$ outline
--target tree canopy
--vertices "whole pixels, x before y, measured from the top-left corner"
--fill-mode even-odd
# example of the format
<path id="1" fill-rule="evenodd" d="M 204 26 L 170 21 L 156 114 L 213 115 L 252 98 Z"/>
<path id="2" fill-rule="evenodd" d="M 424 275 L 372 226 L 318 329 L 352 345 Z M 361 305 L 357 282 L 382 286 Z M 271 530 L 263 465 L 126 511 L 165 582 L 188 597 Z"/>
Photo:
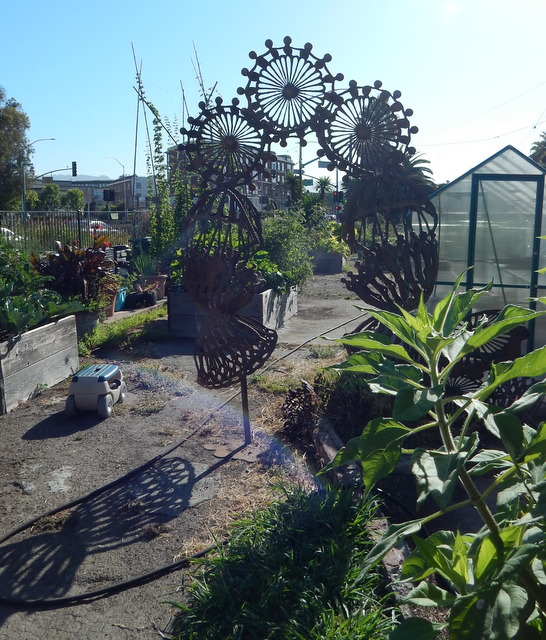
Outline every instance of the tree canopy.
<path id="1" fill-rule="evenodd" d="M 12 98 L 6 98 L 6 91 L 0 86 L 0 210 L 9 209 L 11 201 L 17 198 L 21 199 L 22 187 L 22 166 L 29 163 L 32 150 L 28 145 L 27 132 L 30 126 L 30 120 L 18 102 Z"/>
<path id="2" fill-rule="evenodd" d="M 541 134 L 541 138 L 532 145 L 530 157 L 535 161 L 543 166 L 546 166 L 546 130 Z"/>
<path id="3" fill-rule="evenodd" d="M 39 196 L 38 209 L 44 211 L 54 211 L 61 208 L 61 191 L 59 186 L 53 183 L 49 183 L 43 188 Z"/>

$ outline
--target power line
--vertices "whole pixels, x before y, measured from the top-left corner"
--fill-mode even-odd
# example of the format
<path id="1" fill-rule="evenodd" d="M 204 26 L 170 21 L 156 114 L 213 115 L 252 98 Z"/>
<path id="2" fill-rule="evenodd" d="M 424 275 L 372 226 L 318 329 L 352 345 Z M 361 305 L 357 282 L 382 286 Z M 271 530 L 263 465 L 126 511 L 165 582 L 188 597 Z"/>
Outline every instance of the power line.
<path id="1" fill-rule="evenodd" d="M 477 139 L 472 140 L 458 141 L 438 143 L 434 143 L 428 144 L 420 143 L 419 146 L 420 147 L 447 146 L 465 144 L 472 144 L 480 142 L 484 142 L 498 139 L 499 138 L 528 129 L 535 129 L 538 125 L 543 124 L 546 120 L 542 120 L 534 124 L 525 126 L 518 129 L 514 130 L 501 134 L 487 138 Z"/>

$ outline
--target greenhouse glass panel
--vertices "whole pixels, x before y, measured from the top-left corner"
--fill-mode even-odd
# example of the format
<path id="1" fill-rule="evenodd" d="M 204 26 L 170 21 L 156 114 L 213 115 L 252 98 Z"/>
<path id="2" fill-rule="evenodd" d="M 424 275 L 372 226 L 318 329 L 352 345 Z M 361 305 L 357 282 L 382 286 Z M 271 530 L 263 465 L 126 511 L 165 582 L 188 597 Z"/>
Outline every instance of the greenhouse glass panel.
<path id="1" fill-rule="evenodd" d="M 546 295 L 546 274 L 538 274 L 539 269 L 546 266 L 546 241 L 541 242 L 540 236 L 546 235 L 546 226 L 543 222 L 544 210 L 544 178 L 546 170 L 512 147 L 507 147 L 459 178 L 430 196 L 439 216 L 438 234 L 439 246 L 439 270 L 434 294 L 429 301 L 430 305 L 447 293 L 457 277 L 467 269 L 464 283 L 466 287 L 481 286 L 493 280 L 493 293 L 482 298 L 475 310 L 500 309 L 509 304 L 536 306 L 530 299 Z M 533 333 L 527 348 L 546 343 L 546 320 L 540 319 L 531 329 Z"/>
<path id="2" fill-rule="evenodd" d="M 476 219 L 473 280 L 477 284 L 484 284 L 492 280 L 502 289 L 505 296 L 505 286 L 519 286 L 530 288 L 535 220 L 536 183 L 529 185 L 514 181 L 485 181 L 478 178 L 478 189 Z"/>

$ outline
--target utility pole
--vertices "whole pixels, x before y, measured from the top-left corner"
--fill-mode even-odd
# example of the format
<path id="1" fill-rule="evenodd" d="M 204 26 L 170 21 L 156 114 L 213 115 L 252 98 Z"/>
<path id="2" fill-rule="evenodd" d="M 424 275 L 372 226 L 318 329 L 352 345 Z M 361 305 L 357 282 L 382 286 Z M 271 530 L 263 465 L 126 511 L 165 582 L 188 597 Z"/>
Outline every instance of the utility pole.
<path id="1" fill-rule="evenodd" d="M 27 211 L 26 186 L 26 167 L 25 160 L 24 156 L 21 160 L 22 176 L 22 209 L 23 217 L 26 221 Z M 38 142 L 43 141 L 52 141 L 56 138 L 40 138 L 24 146 L 24 152 Z"/>

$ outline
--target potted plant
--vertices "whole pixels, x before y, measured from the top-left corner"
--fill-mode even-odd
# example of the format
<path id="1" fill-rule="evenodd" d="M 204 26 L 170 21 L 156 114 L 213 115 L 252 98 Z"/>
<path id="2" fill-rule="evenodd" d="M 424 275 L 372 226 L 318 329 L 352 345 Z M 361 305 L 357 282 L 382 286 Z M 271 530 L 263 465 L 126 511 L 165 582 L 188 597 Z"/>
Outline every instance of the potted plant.
<path id="1" fill-rule="evenodd" d="M 161 300 L 165 297 L 165 293 L 167 274 L 159 274 L 159 261 L 148 253 L 141 253 L 133 258 L 133 266 L 139 277 L 141 286 L 145 289 L 152 287 L 157 291 L 157 300 Z"/>
<path id="2" fill-rule="evenodd" d="M 331 220 L 317 229 L 312 251 L 313 269 L 315 274 L 333 274 L 342 272 L 345 264 L 346 259 L 350 254 L 350 250 L 347 244 L 341 240 L 340 233 L 340 224 Z"/>
<path id="3" fill-rule="evenodd" d="M 58 293 L 66 300 L 75 300 L 83 304 L 83 311 L 76 313 L 76 321 L 78 329 L 78 335 L 80 339 L 98 323 L 100 316 L 106 314 L 106 309 L 112 305 L 112 300 L 117 291 L 119 279 L 114 272 L 114 262 L 105 256 L 106 237 L 97 237 L 92 247 L 84 249 L 66 244 L 56 243 L 56 250 L 42 255 L 31 253 L 31 263 L 38 274 L 49 277 L 47 287 Z"/>

